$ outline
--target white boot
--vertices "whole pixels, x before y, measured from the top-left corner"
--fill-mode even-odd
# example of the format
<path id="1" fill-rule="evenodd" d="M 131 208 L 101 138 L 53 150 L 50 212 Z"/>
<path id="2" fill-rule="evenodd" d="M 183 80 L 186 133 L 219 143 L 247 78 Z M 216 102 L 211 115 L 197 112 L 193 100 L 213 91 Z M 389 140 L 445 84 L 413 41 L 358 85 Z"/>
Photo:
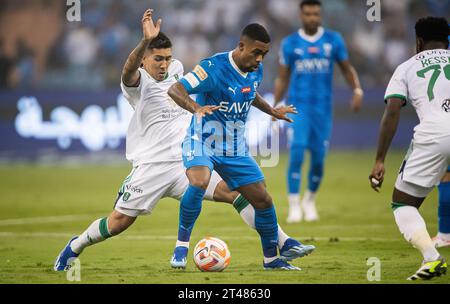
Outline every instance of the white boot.
<path id="1" fill-rule="evenodd" d="M 315 199 L 316 193 L 313 193 L 308 190 L 305 194 L 302 201 L 301 202 L 301 207 L 303 211 L 305 221 L 310 222 L 319 220 L 319 217 L 316 208 L 315 203 Z"/>
<path id="2" fill-rule="evenodd" d="M 289 224 L 301 222 L 302 218 L 302 210 L 300 206 L 300 199 L 298 194 L 289 194 L 288 198 L 289 208 L 288 216 L 286 220 L 287 223 Z"/>

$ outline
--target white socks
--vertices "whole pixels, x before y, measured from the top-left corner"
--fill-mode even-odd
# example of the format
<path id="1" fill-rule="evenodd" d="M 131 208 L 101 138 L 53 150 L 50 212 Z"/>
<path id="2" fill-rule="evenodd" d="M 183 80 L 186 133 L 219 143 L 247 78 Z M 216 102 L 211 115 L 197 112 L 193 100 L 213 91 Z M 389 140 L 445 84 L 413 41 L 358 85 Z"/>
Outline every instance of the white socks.
<path id="1" fill-rule="evenodd" d="M 305 221 L 310 222 L 319 220 L 319 218 L 315 204 L 316 194 L 316 192 L 312 192 L 308 190 L 307 190 L 301 202 L 301 207 L 304 214 L 304 217 Z"/>
<path id="2" fill-rule="evenodd" d="M 300 206 L 300 199 L 299 194 L 289 194 L 288 197 L 288 201 L 289 207 L 288 216 L 286 220 L 287 224 L 293 223 L 297 223 L 301 221 L 303 216 L 303 214 L 302 210 Z"/>
<path id="3" fill-rule="evenodd" d="M 421 252 L 425 261 L 433 261 L 438 259 L 440 255 L 436 249 L 428 233 L 424 219 L 421 216 L 417 208 L 410 206 L 401 206 L 394 210 L 394 214 L 395 220 L 398 226 L 400 231 L 403 235 L 405 239 Z"/>
<path id="4" fill-rule="evenodd" d="M 438 232 L 438 235 L 437 236 L 441 239 L 448 242 L 449 240 L 450 242 L 450 233 L 444 233 Z"/>
<path id="5" fill-rule="evenodd" d="M 189 248 L 189 244 L 191 243 L 187 242 L 184 242 L 177 240 L 176 245 L 176 247 L 181 247 L 179 246 L 184 247 L 185 247 Z"/>
<path id="6" fill-rule="evenodd" d="M 108 230 L 107 217 L 100 219 L 98 219 L 91 224 L 77 239 L 72 242 L 70 246 L 73 252 L 80 254 L 83 250 L 86 247 L 102 241 L 112 236 Z"/>

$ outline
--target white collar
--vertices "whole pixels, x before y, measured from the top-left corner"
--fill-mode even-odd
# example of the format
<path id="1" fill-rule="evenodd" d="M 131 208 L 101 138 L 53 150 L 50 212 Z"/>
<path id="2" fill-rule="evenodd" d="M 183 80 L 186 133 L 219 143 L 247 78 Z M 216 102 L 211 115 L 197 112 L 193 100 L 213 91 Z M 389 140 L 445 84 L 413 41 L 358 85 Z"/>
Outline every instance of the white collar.
<path id="1" fill-rule="evenodd" d="M 241 70 L 239 68 L 232 57 L 232 52 L 231 50 L 228 54 L 228 57 L 230 62 L 232 66 L 242 77 L 246 78 L 248 74 L 247 72 L 244 72 Z"/>
<path id="2" fill-rule="evenodd" d="M 317 41 L 321 38 L 324 33 L 324 28 L 321 26 L 320 26 L 317 31 L 314 35 L 310 35 L 306 34 L 303 28 L 300 28 L 298 32 L 299 36 L 303 39 L 309 42 L 313 43 Z"/>

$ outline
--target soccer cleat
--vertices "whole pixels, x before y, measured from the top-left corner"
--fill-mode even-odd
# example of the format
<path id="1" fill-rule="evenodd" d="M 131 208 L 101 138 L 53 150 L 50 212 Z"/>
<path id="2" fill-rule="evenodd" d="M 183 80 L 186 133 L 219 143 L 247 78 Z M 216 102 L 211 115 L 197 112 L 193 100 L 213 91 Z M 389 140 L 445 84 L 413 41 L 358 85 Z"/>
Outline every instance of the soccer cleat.
<path id="1" fill-rule="evenodd" d="M 437 236 L 436 236 L 432 238 L 432 240 L 436 248 L 449 247 L 450 247 L 450 241 L 442 239 L 441 237 Z"/>
<path id="2" fill-rule="evenodd" d="M 285 261 L 279 258 L 278 258 L 273 261 L 269 263 L 263 263 L 264 269 L 265 270 L 297 270 L 297 271 L 301 270 L 301 268 L 291 265 Z"/>
<path id="3" fill-rule="evenodd" d="M 280 259 L 287 261 L 289 261 L 308 255 L 314 251 L 315 247 L 316 246 L 310 245 L 306 245 L 301 243 L 294 239 L 290 238 L 285 241 L 285 242 L 283 246 L 280 250 Z"/>
<path id="4" fill-rule="evenodd" d="M 184 269 L 186 268 L 187 260 L 188 247 L 180 246 L 176 247 L 175 247 L 173 255 L 171 259 L 171 264 L 172 268 L 179 269 Z"/>
<path id="5" fill-rule="evenodd" d="M 71 239 L 60 253 L 56 259 L 54 266 L 54 271 L 66 271 L 70 269 L 73 260 L 79 256 L 80 255 L 74 252 L 73 252 L 70 246 L 70 244 L 79 237 L 76 236 Z"/>
<path id="6" fill-rule="evenodd" d="M 290 224 L 297 223 L 301 222 L 302 218 L 302 211 L 300 207 L 298 205 L 297 207 L 291 208 L 289 209 L 289 213 L 287 219 L 286 218 L 286 223 Z"/>
<path id="7" fill-rule="evenodd" d="M 301 206 L 303 210 L 304 216 L 304 220 L 307 222 L 317 221 L 320 219 L 319 218 L 314 201 L 307 201 L 303 200 L 301 203 Z"/>
<path id="8" fill-rule="evenodd" d="M 407 280 L 416 280 L 420 279 L 424 280 L 428 280 L 434 277 L 438 277 L 444 274 L 446 274 L 447 268 L 447 264 L 443 258 L 440 256 L 437 260 L 428 262 L 423 262 L 422 265 L 414 275 L 410 276 Z"/>

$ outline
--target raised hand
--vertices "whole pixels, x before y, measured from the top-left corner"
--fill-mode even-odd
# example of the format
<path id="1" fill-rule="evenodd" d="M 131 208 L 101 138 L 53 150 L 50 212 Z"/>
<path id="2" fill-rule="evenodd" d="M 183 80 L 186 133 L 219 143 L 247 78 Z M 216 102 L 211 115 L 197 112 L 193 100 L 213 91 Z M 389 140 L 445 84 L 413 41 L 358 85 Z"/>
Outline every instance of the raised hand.
<path id="1" fill-rule="evenodd" d="M 142 19 L 143 35 L 143 39 L 146 41 L 150 41 L 157 37 L 160 31 L 160 27 L 162 22 L 162 19 L 158 19 L 155 25 L 152 19 L 153 9 L 149 9 L 145 11 L 145 12 Z"/>
<path id="2" fill-rule="evenodd" d="M 350 108 L 352 112 L 359 112 L 362 106 L 363 96 L 360 94 L 354 94 L 352 98 L 352 99 L 351 103 Z"/>

